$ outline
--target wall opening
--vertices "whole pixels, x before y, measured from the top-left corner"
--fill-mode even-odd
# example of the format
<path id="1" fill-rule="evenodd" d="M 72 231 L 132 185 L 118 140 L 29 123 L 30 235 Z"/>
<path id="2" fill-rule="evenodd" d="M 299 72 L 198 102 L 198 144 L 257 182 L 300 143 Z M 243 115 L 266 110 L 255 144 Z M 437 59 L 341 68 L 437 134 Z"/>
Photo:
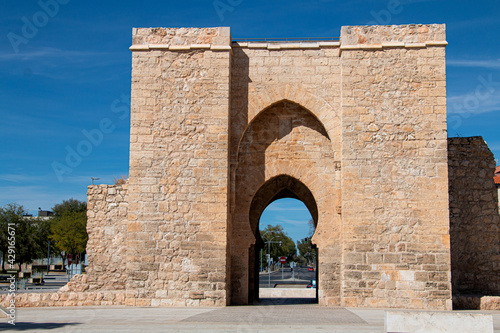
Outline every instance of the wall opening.
<path id="1" fill-rule="evenodd" d="M 320 226 L 312 241 L 319 246 L 320 256 L 327 261 L 318 261 L 319 273 L 318 285 L 337 288 L 331 282 L 338 283 L 338 267 L 330 265 L 331 260 L 336 266 L 340 256 L 335 252 L 335 258 L 330 260 L 321 251 L 331 254 L 331 242 L 338 237 L 339 233 L 327 234 L 324 229 L 339 222 L 328 207 L 336 205 L 336 179 L 339 179 L 337 169 L 338 162 L 332 149 L 332 143 L 324 127 L 312 113 L 293 101 L 283 100 L 271 105 L 260 113 L 247 127 L 238 145 L 237 160 L 232 170 L 233 184 L 231 188 L 231 256 L 231 304 L 250 304 L 259 299 L 259 286 L 260 250 L 264 245 L 259 229 L 260 218 L 266 207 L 274 201 L 284 198 L 292 198 L 302 201 L 307 208 L 315 224 Z M 325 263 L 330 267 L 335 267 L 330 275 L 330 269 L 323 275 L 321 267 L 325 267 Z M 320 225 L 318 224 L 318 205 L 323 206 Z M 328 293 L 338 295 L 338 289 Z M 318 294 L 325 294 L 322 288 Z"/>
<path id="2" fill-rule="evenodd" d="M 258 252 L 259 260 L 258 264 L 259 278 L 257 287 L 260 301 L 275 303 L 317 303 L 316 293 L 317 285 L 317 249 L 311 240 L 316 228 L 315 222 L 305 204 L 301 201 L 292 197 L 286 197 L 271 202 L 262 213 L 259 223 L 259 231 L 263 244 Z"/>
<path id="3" fill-rule="evenodd" d="M 318 249 L 311 241 L 318 222 L 318 210 L 313 196 L 306 186 L 293 177 L 282 175 L 271 179 L 259 189 L 253 199 L 250 211 L 250 219 L 256 240 L 251 249 L 251 257 L 253 262 L 249 265 L 250 271 L 249 296 L 249 301 L 253 302 L 277 304 L 304 303 L 317 303 L 318 285 Z M 285 257 L 287 262 L 283 265 L 279 263 L 279 257 Z M 298 244 L 302 249 L 302 256 L 298 248 Z"/>

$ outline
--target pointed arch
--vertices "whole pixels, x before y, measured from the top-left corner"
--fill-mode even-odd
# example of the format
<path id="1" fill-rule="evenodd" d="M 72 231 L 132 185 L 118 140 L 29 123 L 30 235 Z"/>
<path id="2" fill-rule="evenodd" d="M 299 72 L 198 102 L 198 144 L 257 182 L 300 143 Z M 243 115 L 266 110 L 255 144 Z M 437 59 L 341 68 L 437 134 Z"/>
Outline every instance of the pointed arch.
<path id="1" fill-rule="evenodd" d="M 276 176 L 266 181 L 257 191 L 254 195 L 250 207 L 249 216 L 251 228 L 256 238 L 260 240 L 260 235 L 258 231 L 259 227 L 259 221 L 262 214 L 266 207 L 276 200 L 284 198 L 292 198 L 297 199 L 303 202 L 311 214 L 315 225 L 316 226 L 318 222 L 318 209 L 316 201 L 312 193 L 304 183 L 294 177 L 283 174 L 282 175 Z"/>
<path id="2" fill-rule="evenodd" d="M 238 157 L 240 153 L 240 150 L 242 142 L 245 138 L 249 130 L 256 121 L 264 114 L 269 110 L 278 105 L 282 103 L 289 103 L 293 104 L 297 106 L 301 109 L 305 111 L 316 120 L 319 128 L 322 133 L 327 139 L 331 141 L 330 137 L 327 130 L 325 126 L 317 116 L 316 114 L 296 101 L 284 98 L 285 99 L 278 100 L 272 103 L 262 110 L 254 117 L 249 122 L 242 133 L 237 146 L 236 160 L 238 161 Z"/>
<path id="3" fill-rule="evenodd" d="M 334 128 L 334 122 L 338 117 L 338 113 L 336 109 L 324 99 L 314 94 L 305 88 L 300 84 L 289 84 L 275 85 L 264 86 L 257 90 L 249 91 L 248 96 L 248 125 L 262 112 L 263 112 L 271 106 L 283 100 L 291 101 L 301 106 L 313 114 L 324 126 L 331 137 L 331 132 Z"/>
<path id="4" fill-rule="evenodd" d="M 335 149 L 326 126 L 316 114 L 294 99 L 282 98 L 267 104 L 250 122 L 242 134 L 237 147 L 236 162 L 234 166 L 234 195 L 231 199 L 231 303 L 236 304 L 249 304 L 258 297 L 258 280 L 257 254 L 262 246 L 262 242 L 258 228 L 260 216 L 269 203 L 282 197 L 291 197 L 301 200 L 307 207 L 316 223 L 316 229 L 312 241 L 322 253 L 328 254 L 317 264 L 323 267 L 334 267 L 335 272 L 330 269 L 318 275 L 319 291 L 323 291 L 327 297 L 338 297 L 339 293 L 338 283 L 340 271 L 336 268 L 340 265 L 340 219 L 334 212 L 335 203 L 338 197 L 335 191 L 339 177 L 335 167 L 339 151 Z"/>

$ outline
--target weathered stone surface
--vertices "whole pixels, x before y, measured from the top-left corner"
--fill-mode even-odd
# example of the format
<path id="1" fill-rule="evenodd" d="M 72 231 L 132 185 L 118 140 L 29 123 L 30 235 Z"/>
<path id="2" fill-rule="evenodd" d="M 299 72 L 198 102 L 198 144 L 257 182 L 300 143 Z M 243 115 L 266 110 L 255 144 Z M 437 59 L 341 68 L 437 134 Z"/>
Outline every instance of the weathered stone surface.
<path id="1" fill-rule="evenodd" d="M 430 41 L 446 41 L 444 25 L 440 24 L 422 25 L 424 24 L 409 24 L 411 25 L 369 26 L 345 26 L 341 28 L 341 45 L 345 46 L 349 45 L 393 43 L 401 42 L 404 43 L 424 43 Z"/>
<path id="2" fill-rule="evenodd" d="M 108 290 L 104 292 L 76 292 L 65 290 L 61 290 L 54 293 L 17 293 L 15 296 L 15 307 L 40 307 L 63 306 L 96 306 L 119 305 L 125 305 L 125 292 Z M 10 303 L 11 297 L 9 294 L 2 294 L 0 297 L 0 303 L 6 305 Z"/>
<path id="3" fill-rule="evenodd" d="M 480 309 L 483 310 L 500 310 L 500 296 L 484 296 L 482 297 L 481 298 L 480 305 Z"/>
<path id="4" fill-rule="evenodd" d="M 445 52 L 443 47 L 432 47 L 413 49 L 398 47 L 382 51 L 362 49 L 344 49 L 341 56 L 342 76 L 342 222 L 344 266 L 342 272 L 343 289 L 342 304 L 348 306 L 399 307 L 406 308 L 451 309 L 451 289 L 450 282 L 447 156 Z M 390 27 L 342 27 L 342 46 L 398 40 L 410 35 L 413 41 L 444 40 L 444 26 L 421 26 L 426 29 L 415 29 L 410 26 Z M 435 32 L 428 36 L 430 30 Z"/>
<path id="5" fill-rule="evenodd" d="M 491 314 L 454 313 L 446 312 L 416 312 L 394 311 L 386 311 L 384 327 L 386 332 L 403 332 L 426 333 L 464 332 L 479 333 L 494 333 L 493 318 Z"/>
<path id="6" fill-rule="evenodd" d="M 228 136 L 229 130 L 230 36 L 227 28 L 193 28 L 169 29 L 136 29 L 133 44 L 170 44 L 174 45 L 209 44 L 228 47 L 228 50 L 197 49 L 191 50 L 157 50 L 133 52 L 130 153 L 129 204 L 126 266 L 128 273 L 126 288 L 134 291 L 135 304 L 148 304 L 152 298 L 156 304 L 163 304 L 161 299 L 172 305 L 201 305 L 201 300 L 210 300 L 215 305 L 226 305 L 229 301 L 227 284 L 228 259 L 226 255 L 228 232 L 228 203 Z M 203 275 L 223 274 L 216 282 L 207 282 Z"/>
<path id="7" fill-rule="evenodd" d="M 87 251 L 89 266 L 86 268 L 87 276 L 83 282 L 87 287 L 89 291 L 100 290 L 124 290 L 127 278 L 126 265 L 127 246 L 126 241 L 127 232 L 128 194 L 128 184 L 123 185 L 97 185 L 89 186 L 88 191 L 87 231 L 89 236 L 87 247 Z M 80 281 L 73 281 L 76 286 Z"/>

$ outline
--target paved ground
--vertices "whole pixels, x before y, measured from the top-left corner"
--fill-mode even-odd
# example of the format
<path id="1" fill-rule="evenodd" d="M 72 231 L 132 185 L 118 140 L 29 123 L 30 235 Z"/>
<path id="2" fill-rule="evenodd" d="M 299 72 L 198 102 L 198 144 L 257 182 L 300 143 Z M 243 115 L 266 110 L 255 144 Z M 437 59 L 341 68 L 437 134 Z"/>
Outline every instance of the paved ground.
<path id="1" fill-rule="evenodd" d="M 293 284 L 307 286 L 310 282 L 311 279 L 316 279 L 316 271 L 309 272 L 307 268 L 301 267 L 295 267 L 293 274 L 289 268 L 284 268 L 282 273 L 282 270 L 278 270 L 270 274 L 263 272 L 259 274 L 259 282 L 260 288 L 266 288 L 270 286 L 273 287 L 277 284 Z"/>
<path id="2" fill-rule="evenodd" d="M 384 332 L 384 309 L 327 308 L 312 304 L 302 304 L 297 300 L 282 301 L 278 300 L 268 300 L 252 306 L 236 306 L 221 308 L 148 308 L 126 307 L 73 307 L 51 308 L 23 308 L 17 309 L 17 321 L 15 326 L 6 323 L 7 319 L 2 319 L 0 323 L 0 331 L 11 332 L 83 332 L 234 332 L 348 332 Z M 482 311 L 481 313 L 493 313 L 495 324 L 495 332 L 500 333 L 500 311 Z"/>

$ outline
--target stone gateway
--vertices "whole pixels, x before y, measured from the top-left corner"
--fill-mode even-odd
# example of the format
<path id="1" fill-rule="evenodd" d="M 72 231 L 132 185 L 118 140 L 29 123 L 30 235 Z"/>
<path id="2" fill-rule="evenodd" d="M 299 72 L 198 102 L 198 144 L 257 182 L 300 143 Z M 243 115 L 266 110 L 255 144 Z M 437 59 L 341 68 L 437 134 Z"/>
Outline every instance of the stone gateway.
<path id="1" fill-rule="evenodd" d="M 456 138 L 448 143 L 446 116 L 445 28 L 444 24 L 388 26 L 342 26 L 340 40 L 284 42 L 232 41 L 229 28 L 138 28 L 133 30 L 130 150 L 130 172 L 128 184 L 121 186 L 89 186 L 88 198 L 89 264 L 86 275 L 68 287 L 93 296 L 91 303 L 102 304 L 106 296 L 109 303 L 142 306 L 220 306 L 251 303 L 258 298 L 258 254 L 263 245 L 258 229 L 260 214 L 275 199 L 290 197 L 302 200 L 311 213 L 316 229 L 312 241 L 318 249 L 318 301 L 320 305 L 359 307 L 393 307 L 413 309 L 450 310 L 452 306 L 452 281 L 455 290 L 496 295 L 500 290 L 499 224 L 493 180 L 494 160 L 482 138 Z M 485 204 L 490 208 L 488 217 L 468 225 L 468 215 Z M 475 230 L 480 230 L 490 245 L 466 244 Z M 463 170 L 470 156 L 474 174 Z M 470 184 L 484 187 L 469 192 Z"/>
<path id="2" fill-rule="evenodd" d="M 125 267 L 127 302 L 131 304 L 172 305 L 211 305 L 248 304 L 257 297 L 256 255 L 263 244 L 258 231 L 259 214 L 276 198 L 293 197 L 304 201 L 314 219 L 316 230 L 312 240 L 318 249 L 318 300 L 321 305 L 451 309 L 451 287 L 447 155 L 445 51 L 445 25 L 387 26 L 342 27 L 340 41 L 296 42 L 232 42 L 229 28 L 142 28 L 133 30 L 130 171 L 128 189 L 127 250 L 120 267 Z"/>

